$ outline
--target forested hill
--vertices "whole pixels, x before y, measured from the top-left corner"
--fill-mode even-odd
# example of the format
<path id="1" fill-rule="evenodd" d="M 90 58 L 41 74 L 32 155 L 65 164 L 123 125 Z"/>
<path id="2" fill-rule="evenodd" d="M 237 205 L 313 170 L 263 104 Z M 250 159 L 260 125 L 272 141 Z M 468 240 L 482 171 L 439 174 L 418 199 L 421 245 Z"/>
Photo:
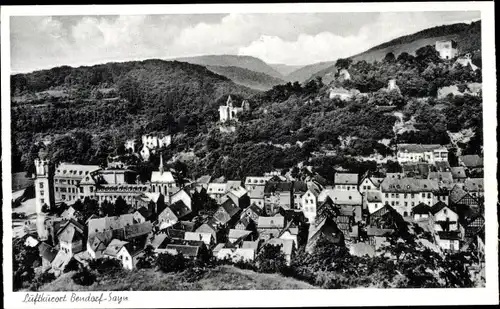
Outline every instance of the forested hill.
<path id="1" fill-rule="evenodd" d="M 421 48 L 428 45 L 434 46 L 437 40 L 445 40 L 454 39 L 458 44 L 459 54 L 472 53 L 472 60 L 476 65 L 481 66 L 481 21 L 477 21 L 470 24 L 463 23 L 434 27 L 409 35 L 400 37 L 372 48 L 362 53 L 361 53 L 348 58 L 355 62 L 360 61 L 372 62 L 377 61 L 382 61 L 388 53 L 392 53 L 397 57 L 403 53 L 407 53 L 411 55 L 415 55 L 416 51 Z M 331 65 L 317 70 L 310 75 L 306 80 L 312 80 L 318 77 L 324 77 L 328 75 L 335 74 L 336 71 L 334 62 Z"/>
<path id="2" fill-rule="evenodd" d="M 224 76 L 230 79 L 237 84 L 261 91 L 269 90 L 274 86 L 285 83 L 285 81 L 279 78 L 273 77 L 264 73 L 254 71 L 238 67 L 232 66 L 207 66 L 208 69 L 216 73 Z"/>
<path id="3" fill-rule="evenodd" d="M 191 57 L 178 58 L 175 60 L 206 66 L 221 66 L 226 67 L 231 66 L 238 67 L 257 72 L 263 73 L 276 78 L 283 78 L 282 74 L 260 59 L 255 57 L 250 56 L 228 55 L 205 55 L 201 56 Z"/>
<path id="4" fill-rule="evenodd" d="M 218 120 L 218 108 L 230 93 L 236 98 L 252 96 L 256 91 L 234 83 L 227 78 L 212 72 L 204 67 L 183 62 L 156 60 L 148 60 L 119 63 L 110 63 L 88 67 L 61 67 L 25 74 L 11 75 L 12 105 L 13 158 L 15 166 L 26 166 L 30 161 L 29 155 L 32 144 L 42 136 L 64 134 L 72 130 L 81 130 L 93 139 L 92 144 L 104 149 L 93 149 L 96 156 L 106 158 L 108 150 L 113 152 L 119 142 L 110 143 L 109 140 L 122 141 L 127 138 L 136 137 L 145 132 L 183 133 L 194 136 L 208 124 Z M 95 159 L 82 155 L 81 161 Z M 23 155 L 23 164 L 18 164 Z"/>
<path id="5" fill-rule="evenodd" d="M 395 54 L 405 51 L 409 53 L 414 51 L 419 48 L 428 44 L 419 44 L 419 41 L 427 39 L 432 39 L 436 40 L 438 38 L 449 39 L 453 39 L 457 41 L 460 51 L 460 52 L 467 53 L 476 51 L 481 48 L 481 21 L 477 21 L 470 24 L 461 23 L 434 27 L 409 35 L 397 38 L 374 47 L 358 55 L 352 56 L 353 60 L 357 61 L 362 60 L 371 54 L 377 51 L 384 50 L 383 55 L 379 60 L 383 59 L 386 53 L 391 52 Z M 421 45 L 411 50 L 402 50 L 409 47 L 408 45 L 416 46 Z M 392 48 L 394 50 L 388 50 Z"/>

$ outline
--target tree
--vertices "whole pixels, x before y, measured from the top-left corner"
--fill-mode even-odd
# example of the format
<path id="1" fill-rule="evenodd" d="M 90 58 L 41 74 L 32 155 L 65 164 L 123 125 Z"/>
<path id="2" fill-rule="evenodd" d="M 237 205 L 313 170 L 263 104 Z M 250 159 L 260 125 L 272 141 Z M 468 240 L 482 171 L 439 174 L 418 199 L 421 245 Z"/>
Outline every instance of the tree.
<path id="1" fill-rule="evenodd" d="M 161 253 L 157 256 L 156 261 L 156 266 L 162 271 L 167 273 L 170 272 L 178 272 L 184 270 L 187 262 L 182 253 L 176 254 L 165 253 Z"/>
<path id="2" fill-rule="evenodd" d="M 336 61 L 335 67 L 340 70 L 343 69 L 348 69 L 350 65 L 353 61 L 352 59 L 346 58 L 341 58 Z"/>
<path id="3" fill-rule="evenodd" d="M 390 52 L 386 54 L 383 61 L 389 63 L 391 63 L 395 62 L 396 59 L 393 53 L 391 52 Z"/>
<path id="4" fill-rule="evenodd" d="M 283 271 L 286 266 L 286 261 L 284 253 L 281 250 L 281 245 L 272 245 L 268 244 L 264 246 L 264 247 L 258 255 L 255 260 L 257 265 L 258 272 L 269 273 L 279 273 Z"/>
<path id="5" fill-rule="evenodd" d="M 13 265 L 13 284 L 14 292 L 22 288 L 28 283 L 32 281 L 35 276 L 35 272 L 34 269 L 41 264 L 41 262 L 38 250 L 36 247 L 25 246 L 22 238 L 18 238 L 13 240 L 13 260 L 12 258 Z"/>
<path id="6" fill-rule="evenodd" d="M 120 196 L 118 196 L 115 202 L 114 213 L 114 215 L 120 216 L 121 215 L 128 213 L 129 207 L 129 206 L 124 199 Z"/>
<path id="7" fill-rule="evenodd" d="M 148 245 L 144 250 L 144 254 L 140 257 L 138 258 L 137 265 L 138 268 L 150 268 L 154 266 L 156 257 L 154 252 L 154 248 L 150 245 Z"/>

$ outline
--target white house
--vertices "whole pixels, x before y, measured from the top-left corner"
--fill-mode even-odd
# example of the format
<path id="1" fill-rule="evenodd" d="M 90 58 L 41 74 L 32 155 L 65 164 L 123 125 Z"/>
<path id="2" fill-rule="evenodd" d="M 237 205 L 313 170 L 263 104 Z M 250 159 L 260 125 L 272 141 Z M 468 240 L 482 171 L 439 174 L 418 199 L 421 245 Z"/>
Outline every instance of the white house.
<path id="1" fill-rule="evenodd" d="M 448 151 L 445 146 L 434 144 L 397 144 L 397 159 L 400 164 L 409 163 L 427 162 L 428 163 L 433 164 L 436 162 L 448 162 Z"/>
<path id="2" fill-rule="evenodd" d="M 309 188 L 305 194 L 301 196 L 301 205 L 304 215 L 308 220 L 310 222 L 314 222 L 316 215 L 318 203 L 318 197 L 320 192 L 319 191 L 314 189 L 315 188 Z"/>
<path id="3" fill-rule="evenodd" d="M 434 219 L 434 230 L 439 232 L 440 231 L 459 231 L 458 215 L 451 207 L 442 202 L 437 202 L 431 209 L 432 214 Z"/>
<path id="4" fill-rule="evenodd" d="M 126 248 L 125 246 L 129 242 L 119 240 L 117 239 L 113 239 L 106 248 L 103 253 L 103 257 L 111 258 L 120 260 L 123 264 L 123 268 L 131 270 L 134 268 L 133 258 Z"/>

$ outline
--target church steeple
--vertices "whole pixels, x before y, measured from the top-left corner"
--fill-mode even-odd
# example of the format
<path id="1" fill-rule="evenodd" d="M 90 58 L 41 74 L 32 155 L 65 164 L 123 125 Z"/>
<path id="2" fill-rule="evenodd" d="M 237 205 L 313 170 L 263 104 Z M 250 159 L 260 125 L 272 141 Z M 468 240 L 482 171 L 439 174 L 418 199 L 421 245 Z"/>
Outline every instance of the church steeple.
<path id="1" fill-rule="evenodd" d="M 233 101 L 230 95 L 229 94 L 227 102 L 227 106 L 232 107 L 233 107 Z"/>
<path id="2" fill-rule="evenodd" d="M 162 175 L 164 171 L 163 160 L 162 156 L 160 153 L 160 159 L 159 170 Z"/>

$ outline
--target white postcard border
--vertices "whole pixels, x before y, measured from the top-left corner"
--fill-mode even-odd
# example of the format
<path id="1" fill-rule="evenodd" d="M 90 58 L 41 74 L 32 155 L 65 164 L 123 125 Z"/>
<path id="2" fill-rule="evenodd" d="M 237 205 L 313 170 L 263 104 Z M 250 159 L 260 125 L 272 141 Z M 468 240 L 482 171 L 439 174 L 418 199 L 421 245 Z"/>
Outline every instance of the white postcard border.
<path id="1" fill-rule="evenodd" d="M 6 308 L 30 308 L 36 306 L 32 303 L 22 303 L 27 293 L 23 292 L 12 292 L 12 242 L 12 226 L 10 202 L 12 194 L 10 148 L 10 41 L 9 16 L 60 15 L 113 15 L 142 14 L 225 13 L 230 12 L 251 13 L 361 12 L 378 11 L 451 11 L 480 10 L 482 23 L 483 99 L 485 184 L 486 254 L 486 287 L 474 289 L 361 289 L 337 290 L 219 291 L 204 291 L 112 292 L 118 296 L 127 296 L 128 300 L 120 304 L 105 302 L 99 304 L 90 302 L 36 303 L 37 308 L 104 308 L 133 307 L 143 308 L 150 307 L 217 307 L 327 306 L 340 305 L 346 306 L 403 305 L 459 305 L 498 304 L 497 206 L 496 154 L 497 150 L 496 133 L 496 90 L 494 18 L 494 2 L 428 2 L 426 3 L 360 3 L 338 4 L 237 4 L 197 5 L 91 6 L 22 6 L 2 7 L 1 16 L 1 48 L 2 138 L 2 185 L 4 201 L 3 205 L 4 253 L 4 299 Z M 71 297 L 72 292 L 45 292 L 46 295 Z M 87 296 L 90 292 L 78 292 L 77 296 Z M 91 292 L 98 297 L 101 292 Z"/>

